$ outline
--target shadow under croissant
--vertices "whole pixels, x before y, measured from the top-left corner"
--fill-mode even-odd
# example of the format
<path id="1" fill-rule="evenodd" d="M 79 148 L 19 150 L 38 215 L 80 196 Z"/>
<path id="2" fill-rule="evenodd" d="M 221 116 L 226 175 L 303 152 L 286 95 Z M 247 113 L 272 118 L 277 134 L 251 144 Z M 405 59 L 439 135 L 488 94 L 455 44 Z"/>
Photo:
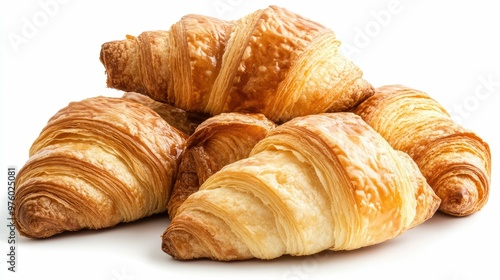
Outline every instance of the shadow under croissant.
<path id="1" fill-rule="evenodd" d="M 196 269 L 205 270 L 212 270 L 222 271 L 222 273 L 241 273 L 242 270 L 251 277 L 254 272 L 256 276 L 263 271 L 269 269 L 269 273 L 276 273 L 279 279 L 315 279 L 314 274 L 322 270 L 326 269 L 330 271 L 348 271 L 352 273 L 359 270 L 359 264 L 364 263 L 363 270 L 371 270 L 365 265 L 370 264 L 375 267 L 381 264 L 380 259 L 383 255 L 383 261 L 387 266 L 391 266 L 396 262 L 404 262 L 404 257 L 408 252 L 400 248 L 405 247 L 420 248 L 422 254 L 424 254 L 425 247 L 420 246 L 414 242 L 411 238 L 403 238 L 408 232 L 400 236 L 382 243 L 353 250 L 343 251 L 335 251 L 327 250 L 310 255 L 304 256 L 299 256 L 283 255 L 275 259 L 265 260 L 255 258 L 246 260 L 239 260 L 224 262 L 216 261 L 206 258 L 179 261 L 165 254 L 165 262 L 174 264 L 179 267 L 188 269 L 196 265 Z M 430 231 L 425 238 L 430 239 L 432 234 Z M 418 254 L 418 248 L 411 253 Z"/>
<path id="2" fill-rule="evenodd" d="M 427 240 L 427 244 L 438 242 L 440 238 L 436 238 L 436 233 L 443 232 L 455 232 L 457 227 L 463 224 L 464 220 L 476 219 L 480 214 L 458 218 L 438 211 L 429 219 L 417 227 L 410 229 L 401 235 L 390 240 L 385 241 L 381 243 L 360 248 L 353 250 L 338 251 L 326 250 L 311 255 L 299 256 L 283 255 L 275 259 L 265 260 L 254 258 L 245 260 L 219 261 L 214 261 L 209 258 L 204 258 L 185 260 L 177 260 L 165 254 L 165 260 L 176 263 L 176 265 L 188 265 L 194 263 L 198 265 L 216 266 L 222 268 L 229 266 L 230 270 L 233 264 L 237 264 L 236 267 L 241 268 L 243 262 L 245 266 L 254 267 L 265 265 L 278 266 L 300 265 L 306 263 L 310 266 L 315 266 L 324 264 L 329 265 L 354 265 L 362 259 L 376 259 L 378 255 L 384 255 L 384 259 L 389 255 L 397 259 L 397 256 L 406 255 L 407 251 L 401 248 L 412 248 L 412 254 L 419 254 L 419 251 L 423 254 L 433 246 L 421 247 L 416 240 Z M 441 238 L 446 238 L 447 234 L 443 234 Z"/>
<path id="3" fill-rule="evenodd" d="M 46 238 L 32 238 L 21 236 L 22 240 L 21 243 L 31 243 L 33 244 L 47 242 L 51 242 L 55 240 L 61 241 L 66 240 L 78 240 L 80 241 L 85 238 L 94 238 L 97 236 L 104 237 L 109 236 L 110 239 L 117 240 L 123 239 L 126 243 L 133 241 L 137 238 L 139 242 L 152 236 L 157 237 L 164 227 L 166 227 L 170 221 L 165 211 L 163 212 L 129 222 L 123 222 L 111 227 L 99 229 L 81 229 L 77 231 L 65 231 Z M 136 236 L 139 231 L 144 236 Z M 100 249 L 106 250 L 106 248 L 100 247 Z"/>
<path id="4" fill-rule="evenodd" d="M 426 249 L 416 245 L 415 238 L 428 240 L 432 240 L 436 235 L 436 231 L 454 231 L 454 227 L 462 223 L 464 219 L 474 219 L 477 215 L 457 219 L 451 216 L 438 212 L 434 216 L 419 226 L 406 232 L 399 237 L 374 245 L 348 251 L 332 251 L 328 250 L 306 256 L 294 256 L 286 255 L 271 260 L 251 259 L 242 261 L 220 262 L 215 262 L 209 259 L 196 259 L 184 261 L 178 261 L 161 251 L 159 233 L 171 222 L 165 213 L 157 214 L 138 220 L 126 223 L 122 223 L 110 228 L 95 230 L 86 229 L 74 232 L 64 232 L 45 239 L 36 239 L 21 237 L 21 244 L 39 245 L 43 246 L 52 244 L 54 240 L 59 244 L 63 241 L 71 242 L 75 241 L 83 246 L 99 238 L 98 250 L 103 253 L 117 247 L 126 247 L 132 242 L 137 245 L 127 250 L 134 250 L 134 258 L 138 256 L 160 265 L 167 265 L 172 262 L 181 267 L 189 267 L 195 264 L 200 270 L 207 266 L 207 269 L 221 269 L 228 271 L 245 268 L 251 271 L 261 268 L 273 267 L 273 271 L 282 271 L 287 274 L 291 267 L 304 267 L 304 271 L 312 271 L 326 265 L 331 269 L 335 267 L 354 266 L 361 261 L 369 259 L 375 259 L 383 254 L 386 262 L 390 262 L 393 258 L 397 259 L 401 255 L 408 253 L 400 248 L 407 247 Z M 139 251 L 133 249 L 138 247 L 142 249 Z M 418 254 L 418 251 L 412 251 L 412 254 Z M 108 248 L 101 244 L 109 244 Z M 96 249 L 90 246 L 91 251 Z"/>

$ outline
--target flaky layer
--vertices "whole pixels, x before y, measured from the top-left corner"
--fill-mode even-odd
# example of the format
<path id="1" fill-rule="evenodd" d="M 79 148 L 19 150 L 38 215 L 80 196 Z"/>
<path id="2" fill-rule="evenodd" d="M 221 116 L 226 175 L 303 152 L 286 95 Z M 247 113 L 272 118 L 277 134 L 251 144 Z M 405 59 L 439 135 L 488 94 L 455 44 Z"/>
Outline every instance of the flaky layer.
<path id="1" fill-rule="evenodd" d="M 400 85 L 388 85 L 376 89 L 376 94 L 365 101 L 353 111 L 359 115 L 385 138 L 393 147 L 409 154 L 414 160 L 429 183 L 442 201 L 439 209 L 446 213 L 457 216 L 464 216 L 472 214 L 480 210 L 488 201 L 491 170 L 491 156 L 488 144 L 475 134 L 454 122 L 444 108 L 426 93 Z"/>
<path id="2" fill-rule="evenodd" d="M 157 114 L 146 106 L 119 98 L 94 97 L 77 102 L 72 102 L 52 117 L 33 144 L 30 150 L 30 157 L 19 173 L 16 179 L 16 207 L 14 215 L 17 230 L 23 235 L 31 237 L 48 237 L 64 231 L 73 231 L 85 228 L 98 229 L 112 226 L 120 222 L 132 221 L 145 216 L 165 211 L 176 171 L 179 157 L 185 146 L 185 136 L 169 125 Z"/>
<path id="3" fill-rule="evenodd" d="M 226 21 L 201 15 L 188 15 L 183 17 L 167 31 L 142 32 L 138 37 L 128 36 L 126 40 L 106 42 L 101 47 L 100 59 L 106 70 L 108 87 L 143 93 L 156 100 L 168 103 L 187 111 L 195 111 L 215 115 L 226 112 L 262 113 L 274 122 L 283 122 L 298 116 L 327 112 L 348 110 L 373 94 L 373 87 L 363 79 L 363 72 L 339 52 L 340 42 L 333 31 L 318 23 L 280 7 L 271 6 L 254 12 L 235 21 Z"/>
<path id="4" fill-rule="evenodd" d="M 223 113 L 216 116 L 212 117 L 201 123 L 187 141 L 186 148 L 182 156 L 180 166 L 168 205 L 168 211 L 171 218 L 175 217 L 178 208 L 189 195 L 197 191 L 199 187 L 206 179 L 226 165 L 241 159 L 248 157 L 249 153 L 256 143 L 266 136 L 269 131 L 276 125 L 261 114 Z"/>
<path id="5" fill-rule="evenodd" d="M 310 255 L 326 249 L 339 250 L 350 250 L 379 243 L 395 237 L 430 218 L 437 209 L 439 199 L 426 182 L 415 163 L 407 155 L 393 149 L 382 137 L 357 116 L 351 113 L 332 113 L 296 118 L 274 129 L 254 147 L 249 157 L 235 162 L 226 166 L 206 180 L 197 192 L 188 197 L 178 210 L 176 216 L 164 232 L 162 246 L 163 250 L 177 259 L 210 258 L 218 260 L 235 260 L 252 258 L 271 259 L 285 254 L 296 255 Z"/>

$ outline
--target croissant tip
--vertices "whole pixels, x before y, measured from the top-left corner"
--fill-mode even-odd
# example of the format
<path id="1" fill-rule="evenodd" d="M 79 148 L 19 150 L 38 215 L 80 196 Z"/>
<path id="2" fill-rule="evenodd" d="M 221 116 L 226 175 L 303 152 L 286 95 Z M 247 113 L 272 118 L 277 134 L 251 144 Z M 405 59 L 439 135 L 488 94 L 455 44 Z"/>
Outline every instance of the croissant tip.
<path id="1" fill-rule="evenodd" d="M 162 251 L 171 256 L 174 258 L 175 258 L 176 254 L 174 254 L 174 249 L 172 244 L 169 240 L 169 238 L 168 234 L 164 233 L 161 237 L 162 237 L 162 243 L 161 245 Z"/>
<path id="2" fill-rule="evenodd" d="M 471 192 L 471 191 L 475 190 L 475 187 L 462 186 L 460 187 L 453 187 L 452 191 L 448 191 L 446 195 L 440 195 L 442 199 L 439 209 L 442 212 L 453 216 L 462 217 L 470 215 L 478 211 L 481 207 L 480 203 L 477 197 L 477 193 Z"/>
<path id="3" fill-rule="evenodd" d="M 167 229 L 162 236 L 162 250 L 166 253 L 172 257 L 177 260 L 185 260 L 192 259 L 187 252 L 193 251 L 193 249 L 186 249 L 186 247 L 192 247 L 189 241 L 176 234 L 172 232 Z"/>
<path id="4" fill-rule="evenodd" d="M 14 218 L 16 227 L 20 235 L 31 238 L 36 238 L 40 239 L 47 238 L 60 233 L 66 230 L 60 226 L 58 221 L 54 221 L 51 217 L 44 217 L 40 215 L 35 212 L 30 211 L 26 211 L 20 210 Z"/>

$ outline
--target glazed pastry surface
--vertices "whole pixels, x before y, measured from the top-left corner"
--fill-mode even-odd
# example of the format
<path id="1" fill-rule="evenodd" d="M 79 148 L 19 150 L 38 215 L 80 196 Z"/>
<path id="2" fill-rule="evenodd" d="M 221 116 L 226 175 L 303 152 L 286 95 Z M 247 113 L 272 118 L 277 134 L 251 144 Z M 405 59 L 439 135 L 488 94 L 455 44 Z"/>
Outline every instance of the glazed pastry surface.
<path id="1" fill-rule="evenodd" d="M 177 169 L 179 158 L 185 146 L 186 135 L 171 126 L 151 109 L 138 103 L 120 98 L 94 97 L 77 102 L 72 102 L 53 116 L 49 121 L 31 147 L 28 160 L 19 172 L 16 181 L 15 211 L 14 216 L 16 227 L 20 234 L 28 237 L 43 238 L 66 231 L 74 231 L 86 228 L 99 229 L 113 226 L 121 222 L 127 222 L 165 211 Z"/>
<path id="2" fill-rule="evenodd" d="M 467 216 L 480 210 L 487 202 L 489 195 L 491 171 L 491 156 L 489 145 L 473 132 L 464 128 L 453 121 L 444 108 L 427 94 L 421 91 L 401 85 L 387 85 L 376 89 L 376 94 L 368 99 L 357 107 L 354 112 L 358 114 L 387 140 L 394 148 L 408 153 L 417 164 L 428 182 L 442 201 L 439 209 L 445 213 L 456 216 Z"/>
<path id="3" fill-rule="evenodd" d="M 333 31 L 311 20 L 276 5 L 258 10 L 235 21 L 226 21 L 202 15 L 185 15 L 167 31 L 145 31 L 136 37 L 129 36 L 124 40 L 106 42 L 102 45 L 100 59 L 106 70 L 108 87 L 146 94 L 155 100 L 164 102 L 187 111 L 203 112 L 212 115 L 228 112 L 262 113 L 274 122 L 283 122 L 298 116 L 327 112 L 349 110 L 373 93 L 373 88 L 363 77 L 363 71 L 339 52 L 340 42 Z"/>
<path id="4" fill-rule="evenodd" d="M 199 190 L 187 198 L 163 234 L 162 247 L 165 252 L 178 259 L 208 258 L 226 261 L 254 258 L 271 259 L 285 254 L 294 255 L 309 255 L 325 250 L 350 250 L 379 243 L 397 236 L 429 219 L 437 209 L 440 201 L 426 182 L 415 163 L 404 153 L 393 149 L 379 134 L 353 113 L 329 113 L 296 118 L 274 129 L 254 147 L 249 157 L 227 165 L 204 182 Z"/>

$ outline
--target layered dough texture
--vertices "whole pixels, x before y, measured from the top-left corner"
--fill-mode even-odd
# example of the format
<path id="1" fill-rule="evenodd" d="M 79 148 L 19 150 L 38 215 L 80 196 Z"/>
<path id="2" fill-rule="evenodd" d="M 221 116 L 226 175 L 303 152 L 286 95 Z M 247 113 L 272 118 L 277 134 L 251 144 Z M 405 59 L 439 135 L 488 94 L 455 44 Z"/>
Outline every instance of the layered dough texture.
<path id="1" fill-rule="evenodd" d="M 208 258 L 225 261 L 253 258 L 272 259 L 285 254 L 296 255 L 313 254 L 326 249 L 339 250 L 350 250 L 379 243 L 395 237 L 430 218 L 438 208 L 440 200 L 426 182 L 415 163 L 405 154 L 392 148 L 379 134 L 353 113 L 331 113 L 296 118 L 274 129 L 254 147 L 249 157 L 226 166 L 206 180 L 197 192 L 188 197 L 178 210 L 176 216 L 163 234 L 163 250 L 177 259 Z"/>

